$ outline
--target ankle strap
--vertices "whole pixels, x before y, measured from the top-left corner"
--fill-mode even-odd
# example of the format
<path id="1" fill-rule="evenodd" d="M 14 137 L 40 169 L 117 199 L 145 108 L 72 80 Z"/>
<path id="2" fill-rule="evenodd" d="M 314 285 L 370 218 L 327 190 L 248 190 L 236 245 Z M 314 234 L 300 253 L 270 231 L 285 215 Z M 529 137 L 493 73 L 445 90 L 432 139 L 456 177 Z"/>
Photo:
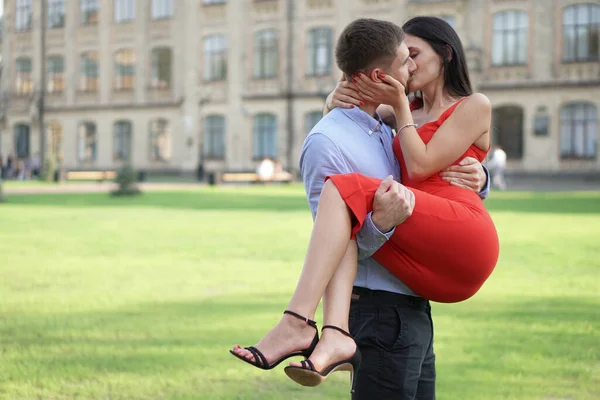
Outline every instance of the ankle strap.
<path id="1" fill-rule="evenodd" d="M 284 313 L 285 314 L 291 315 L 301 320 L 305 321 L 308 325 L 316 328 L 318 326 L 317 325 L 316 321 L 309 319 L 298 314 L 294 312 L 289 310 L 285 310 Z"/>
<path id="2" fill-rule="evenodd" d="M 326 329 L 333 329 L 340 332 L 346 336 L 351 337 L 350 333 L 336 326 L 330 325 L 325 325 L 322 327 L 322 331 Z"/>

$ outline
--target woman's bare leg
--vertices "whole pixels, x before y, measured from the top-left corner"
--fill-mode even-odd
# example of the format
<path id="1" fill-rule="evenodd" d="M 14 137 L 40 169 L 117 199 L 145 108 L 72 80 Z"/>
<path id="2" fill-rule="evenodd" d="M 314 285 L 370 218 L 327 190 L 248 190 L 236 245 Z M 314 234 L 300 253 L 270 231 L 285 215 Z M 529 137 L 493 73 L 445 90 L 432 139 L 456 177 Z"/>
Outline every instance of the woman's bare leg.
<path id="1" fill-rule="evenodd" d="M 336 270 L 325 291 L 323 299 L 323 324 L 336 326 L 348 332 L 349 330 L 348 324 L 350 304 L 353 286 L 357 270 L 358 249 L 355 241 L 351 240 L 342 261 Z M 309 358 L 317 370 L 322 371 L 327 365 L 350 358 L 357 349 L 354 340 L 335 330 L 325 329 L 317 346 Z M 301 366 L 300 362 L 293 362 L 289 365 Z"/>
<path id="2" fill-rule="evenodd" d="M 351 221 L 350 212 L 335 186 L 331 181 L 326 181 L 319 202 L 318 210 L 301 275 L 293 296 L 289 304 L 288 309 L 310 319 L 314 319 L 314 314 L 320 300 L 347 251 L 351 234 Z M 314 336 L 315 330 L 303 321 L 288 315 L 284 315 L 276 326 L 255 346 L 263 353 L 268 362 L 273 362 L 285 354 L 308 347 Z M 253 359 L 253 354 L 237 345 L 233 347 L 236 353 L 249 359 Z M 346 302 L 351 297 L 349 293 Z"/>

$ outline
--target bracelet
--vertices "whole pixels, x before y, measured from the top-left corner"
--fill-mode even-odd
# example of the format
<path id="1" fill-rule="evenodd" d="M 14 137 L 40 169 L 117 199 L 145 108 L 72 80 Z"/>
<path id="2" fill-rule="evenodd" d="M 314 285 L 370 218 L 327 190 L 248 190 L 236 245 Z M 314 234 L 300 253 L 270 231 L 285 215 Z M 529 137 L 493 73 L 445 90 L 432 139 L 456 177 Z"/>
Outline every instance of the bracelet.
<path id="1" fill-rule="evenodd" d="M 404 125 L 396 132 L 400 133 L 404 128 L 411 126 L 416 128 L 414 129 L 418 128 L 418 124 L 413 123 L 409 123 Z"/>

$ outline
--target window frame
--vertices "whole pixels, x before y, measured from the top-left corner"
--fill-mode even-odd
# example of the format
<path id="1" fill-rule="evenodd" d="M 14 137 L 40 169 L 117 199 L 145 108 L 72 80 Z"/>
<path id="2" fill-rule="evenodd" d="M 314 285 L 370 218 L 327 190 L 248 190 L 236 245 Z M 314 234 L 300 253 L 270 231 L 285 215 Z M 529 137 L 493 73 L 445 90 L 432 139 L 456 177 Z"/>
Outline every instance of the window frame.
<path id="1" fill-rule="evenodd" d="M 270 113 L 259 113 L 253 117 L 253 140 L 252 144 L 253 150 L 253 160 L 261 160 L 267 157 L 276 159 L 278 155 L 277 130 L 277 115 Z"/>
<path id="2" fill-rule="evenodd" d="M 203 157 L 212 160 L 224 160 L 226 155 L 226 119 L 224 115 L 218 114 L 209 114 L 204 118 L 203 131 Z"/>
<path id="3" fill-rule="evenodd" d="M 333 47 L 333 28 L 326 26 L 318 26 L 308 30 L 307 34 L 306 53 L 307 55 L 306 76 L 313 77 L 318 77 L 331 75 L 332 71 Z M 322 47 L 326 53 L 326 64 L 323 66 L 319 65 L 319 52 L 322 51 Z"/>
<path id="4" fill-rule="evenodd" d="M 598 149 L 598 109 L 593 103 L 585 101 L 565 103 L 560 107 L 559 122 L 559 148 L 561 160 L 596 160 Z M 583 134 L 583 150 L 582 154 L 577 154 L 576 145 L 576 132 L 580 126 Z M 592 154 L 587 154 L 587 145 L 589 138 L 591 136 L 595 145 Z M 563 148 L 563 141 L 568 133 L 569 143 L 570 141 L 569 151 L 565 152 Z M 583 113 L 583 119 L 577 117 L 578 111 Z M 564 119 L 566 111 L 569 113 L 568 118 Z M 565 131 L 565 125 L 568 125 L 568 132 Z M 576 110 L 581 106 L 582 110 Z"/>
<path id="5" fill-rule="evenodd" d="M 131 120 L 118 120 L 113 123 L 113 161 L 120 162 L 131 162 L 132 157 L 133 143 L 133 124 Z M 116 151 L 122 149 L 117 148 L 117 144 L 121 145 L 126 143 L 127 147 L 127 154 L 123 157 L 123 151 Z M 120 129 L 124 127 L 128 127 L 128 130 Z M 126 138 L 121 137 L 126 133 Z"/>
<path id="6" fill-rule="evenodd" d="M 493 14 L 492 33 L 492 44 L 491 61 L 492 67 L 504 67 L 527 66 L 529 62 L 529 16 L 527 12 L 517 9 L 510 9 L 497 12 Z M 497 61 L 496 56 L 496 49 L 498 36 L 503 40 L 500 41 L 501 51 L 501 56 Z M 511 38 L 514 40 L 514 49 L 512 49 L 512 53 L 509 45 Z M 513 26 L 508 26 L 511 19 L 515 22 Z M 498 26 L 500 19 L 503 26 Z M 513 60 L 509 61 L 512 56 Z"/>
<path id="7" fill-rule="evenodd" d="M 254 79 L 273 79 L 278 77 L 279 73 L 279 38 L 277 29 L 268 28 L 256 32 L 254 36 L 254 58 L 253 75 Z M 272 68 L 269 68 L 269 62 L 273 62 Z"/>

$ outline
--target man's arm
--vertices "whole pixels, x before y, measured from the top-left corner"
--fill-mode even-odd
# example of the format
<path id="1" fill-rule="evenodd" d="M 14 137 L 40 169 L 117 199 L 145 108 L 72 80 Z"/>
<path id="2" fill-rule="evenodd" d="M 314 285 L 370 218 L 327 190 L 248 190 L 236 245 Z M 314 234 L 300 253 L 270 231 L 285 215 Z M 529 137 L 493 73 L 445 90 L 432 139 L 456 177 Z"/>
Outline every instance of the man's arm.
<path id="1" fill-rule="evenodd" d="M 490 189 L 490 182 L 488 169 L 476 159 L 472 157 L 466 157 L 457 165 L 453 165 L 443 170 L 440 174 L 443 180 L 453 185 L 461 187 L 478 193 L 479 197 L 484 200 L 488 197 Z"/>
<path id="2" fill-rule="evenodd" d="M 375 195 L 373 212 L 368 215 L 366 221 L 357 235 L 357 242 L 359 250 L 359 260 L 370 257 L 374 253 L 390 238 L 394 231 L 394 227 L 404 221 L 412 212 L 414 205 L 414 194 L 398 183 L 393 181 L 391 177 L 383 181 Z M 323 134 L 315 133 L 309 136 L 303 146 L 300 161 L 300 167 L 310 208 L 314 219 L 316 215 L 319 200 L 326 176 L 354 172 L 335 143 Z"/>
<path id="3" fill-rule="evenodd" d="M 415 203 L 415 198 L 414 193 L 399 183 L 393 180 L 393 176 L 389 176 L 383 180 L 375 193 L 373 204 L 373 212 L 369 213 L 363 227 L 357 234 L 357 242 L 359 245 L 359 260 L 370 257 L 392 236 L 396 227 L 404 222 L 412 213 Z"/>

